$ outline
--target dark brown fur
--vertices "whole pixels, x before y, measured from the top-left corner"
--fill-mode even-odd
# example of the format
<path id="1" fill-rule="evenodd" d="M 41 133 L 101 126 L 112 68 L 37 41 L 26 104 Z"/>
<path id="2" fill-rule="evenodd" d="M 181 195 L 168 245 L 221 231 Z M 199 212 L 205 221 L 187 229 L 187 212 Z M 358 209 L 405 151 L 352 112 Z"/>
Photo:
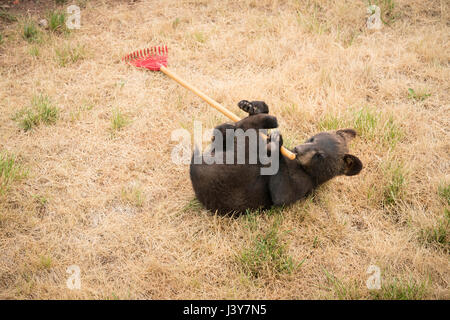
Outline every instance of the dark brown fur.
<path id="1" fill-rule="evenodd" d="M 346 129 L 333 132 L 322 132 L 312 137 L 292 150 L 296 155 L 296 159 L 292 160 L 285 157 L 280 153 L 279 170 L 275 175 L 260 175 L 261 163 L 251 164 L 208 164 L 204 163 L 196 164 L 191 160 L 190 175 L 194 191 L 199 201 L 209 210 L 223 214 L 235 212 L 242 213 L 249 209 L 268 208 L 274 205 L 289 205 L 304 197 L 319 185 L 339 175 L 356 175 L 362 170 L 362 163 L 357 157 L 348 153 L 347 143 L 357 135 L 353 129 Z M 266 104 L 261 101 L 250 102 L 243 100 L 238 104 L 241 109 L 249 113 L 249 116 L 233 124 L 223 124 L 215 128 L 225 134 L 226 129 L 241 129 L 245 131 L 249 129 L 269 129 L 278 127 L 276 118 L 267 114 L 269 110 Z M 271 134 L 267 146 L 270 153 L 271 141 L 279 141 L 279 146 L 283 145 L 280 134 L 276 131 Z M 246 144 L 246 153 L 256 152 L 255 148 Z M 226 149 L 221 156 L 225 157 Z"/>

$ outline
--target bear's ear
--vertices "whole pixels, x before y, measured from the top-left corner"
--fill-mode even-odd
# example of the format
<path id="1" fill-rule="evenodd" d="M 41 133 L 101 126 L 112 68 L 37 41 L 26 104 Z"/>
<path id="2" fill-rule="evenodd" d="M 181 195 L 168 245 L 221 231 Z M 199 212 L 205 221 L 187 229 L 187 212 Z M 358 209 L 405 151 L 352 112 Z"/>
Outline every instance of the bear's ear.
<path id="1" fill-rule="evenodd" d="M 349 176 L 357 175 L 362 169 L 363 167 L 362 163 L 359 158 L 353 155 L 349 154 L 345 154 L 344 157 L 344 163 L 343 174 Z"/>
<path id="2" fill-rule="evenodd" d="M 347 141 L 345 142 L 350 142 L 357 134 L 355 130 L 353 129 L 340 129 L 342 130 L 337 130 L 336 133 L 337 134 L 344 138 Z"/>

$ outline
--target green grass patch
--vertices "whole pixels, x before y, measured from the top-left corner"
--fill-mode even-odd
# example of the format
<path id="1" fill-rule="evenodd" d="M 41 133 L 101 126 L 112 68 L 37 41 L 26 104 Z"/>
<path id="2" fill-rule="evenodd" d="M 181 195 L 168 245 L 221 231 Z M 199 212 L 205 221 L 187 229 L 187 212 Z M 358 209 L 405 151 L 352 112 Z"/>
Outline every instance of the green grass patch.
<path id="1" fill-rule="evenodd" d="M 371 290 L 370 293 L 372 299 L 379 300 L 419 300 L 424 298 L 427 293 L 427 290 L 429 282 L 427 281 L 418 282 L 414 280 L 403 280 L 395 278 L 386 284 L 383 280 L 380 290 Z"/>
<path id="2" fill-rule="evenodd" d="M 182 21 L 178 18 L 177 18 L 173 20 L 172 24 L 172 28 L 175 29 L 176 29 L 181 22 Z"/>
<path id="3" fill-rule="evenodd" d="M 24 131 L 28 131 L 35 127 L 39 126 L 41 124 L 50 125 L 56 123 L 59 116 L 59 109 L 55 106 L 53 104 L 49 97 L 45 95 L 41 95 L 37 96 L 34 96 L 32 100 L 31 107 L 23 109 L 15 114 L 13 120 L 17 121 L 19 125 Z"/>
<path id="4" fill-rule="evenodd" d="M 28 22 L 26 22 L 23 27 L 23 32 L 22 37 L 27 41 L 30 43 L 39 41 L 40 37 L 40 33 L 37 27 L 34 22 L 30 21 Z"/>
<path id="5" fill-rule="evenodd" d="M 386 121 L 384 123 L 382 127 L 382 132 L 384 133 L 383 137 L 384 143 L 394 149 L 398 142 L 402 140 L 404 136 L 404 134 L 400 127 L 397 124 L 394 119 L 392 115 L 390 115 Z"/>
<path id="6" fill-rule="evenodd" d="M 377 128 L 380 118 L 380 113 L 373 108 L 367 107 L 363 107 L 353 112 L 353 126 L 361 136 L 373 141 L 376 136 L 377 132 Z"/>
<path id="7" fill-rule="evenodd" d="M 19 163 L 14 155 L 4 152 L 0 152 L 0 195 L 4 194 L 8 191 L 9 187 L 13 182 L 21 179 L 25 177 L 27 173 L 23 168 L 21 164 Z"/>
<path id="8" fill-rule="evenodd" d="M 111 120 L 111 130 L 114 131 L 118 131 L 124 128 L 129 122 L 128 118 L 119 110 L 121 109 L 114 109 L 113 112 Z"/>
<path id="9" fill-rule="evenodd" d="M 423 243 L 427 244 L 436 245 L 442 247 L 448 251 L 450 248 L 450 238 L 449 234 L 450 224 L 450 213 L 449 209 L 445 208 L 444 211 L 444 217 L 438 220 L 434 226 L 426 228 L 420 230 L 419 238 Z"/>
<path id="10" fill-rule="evenodd" d="M 384 206 L 392 206 L 398 203 L 402 198 L 404 194 L 404 190 L 406 185 L 406 179 L 405 170 L 402 164 L 395 162 L 391 162 L 385 170 L 385 175 L 387 179 L 386 185 L 384 187 L 383 198 L 382 202 Z"/>
<path id="11" fill-rule="evenodd" d="M 201 203 L 199 202 L 197 198 L 194 198 L 190 200 L 189 201 L 182 209 L 183 212 L 194 211 L 198 211 L 202 209 L 203 207 Z"/>
<path id="12" fill-rule="evenodd" d="M 38 205 L 43 206 L 47 205 L 48 201 L 48 200 L 45 196 L 41 195 L 33 195 L 33 199 L 35 200 Z"/>
<path id="13" fill-rule="evenodd" d="M 326 19 L 322 9 L 319 4 L 313 3 L 308 9 L 307 11 L 299 10 L 297 12 L 297 22 L 306 32 L 319 35 L 325 34 L 330 32 L 331 28 L 329 24 L 327 19 Z"/>
<path id="14" fill-rule="evenodd" d="M 39 57 L 40 53 L 39 47 L 35 46 L 32 46 L 29 50 L 29 54 L 33 57 Z"/>
<path id="15" fill-rule="evenodd" d="M 418 101 L 423 101 L 429 97 L 431 96 L 431 94 L 423 90 L 417 91 L 417 92 L 413 89 L 412 88 L 408 88 L 408 98 L 411 99 Z"/>
<path id="16" fill-rule="evenodd" d="M 253 210 L 247 209 L 245 213 L 242 217 L 242 218 L 245 222 L 245 227 L 250 231 L 255 231 L 258 229 L 259 225 L 259 219 L 261 216 L 261 210 Z"/>
<path id="17" fill-rule="evenodd" d="M 93 109 L 94 105 L 90 103 L 85 103 L 82 105 L 77 107 L 69 112 L 70 120 L 72 122 L 74 122 L 80 120 L 85 113 Z"/>
<path id="18" fill-rule="evenodd" d="M 357 283 L 345 283 L 329 272 L 325 268 L 323 270 L 327 278 L 327 280 L 332 289 L 339 300 L 351 300 L 360 298 L 360 294 Z"/>
<path id="19" fill-rule="evenodd" d="M 53 261 L 52 263 L 52 258 L 49 256 L 41 256 L 40 259 L 40 267 L 43 269 L 49 269 L 52 267 Z"/>
<path id="20" fill-rule="evenodd" d="M 346 121 L 342 118 L 338 116 L 330 114 L 326 114 L 326 115 L 322 117 L 319 121 L 318 126 L 321 131 L 325 131 L 336 130 L 344 128 L 348 125 Z"/>
<path id="21" fill-rule="evenodd" d="M 6 22 L 13 23 L 11 22 L 16 22 L 18 21 L 17 17 L 4 10 L 0 10 L 0 19 Z"/>
<path id="22" fill-rule="evenodd" d="M 296 265 L 291 256 L 288 255 L 287 250 L 287 244 L 282 242 L 278 229 L 278 224 L 274 223 L 268 231 L 257 234 L 251 245 L 243 250 L 238 257 L 238 262 L 245 274 L 251 277 L 256 278 L 269 274 L 290 273 L 301 264 Z"/>
<path id="23" fill-rule="evenodd" d="M 121 193 L 121 197 L 123 201 L 131 204 L 137 207 L 142 207 L 145 201 L 145 195 L 141 187 L 139 186 L 133 186 L 126 188 L 122 188 Z"/>
<path id="24" fill-rule="evenodd" d="M 193 36 L 196 41 L 200 43 L 205 43 L 206 41 L 206 37 L 204 33 L 202 32 L 197 32 L 193 33 Z"/>
<path id="25" fill-rule="evenodd" d="M 328 131 L 346 128 L 352 128 L 356 130 L 359 136 L 366 140 L 392 148 L 394 148 L 404 137 L 404 133 L 392 114 L 381 112 L 373 107 L 369 107 L 365 106 L 357 109 L 349 109 L 343 115 L 327 114 L 322 116 L 318 123 L 318 127 L 320 131 Z"/>
<path id="26" fill-rule="evenodd" d="M 438 194 L 447 205 L 450 205 L 450 185 L 444 185 L 442 184 L 438 186 Z"/>
<path id="27" fill-rule="evenodd" d="M 57 11 L 53 11 L 48 14 L 48 23 L 49 29 L 51 32 L 58 33 L 69 33 L 70 31 L 66 26 L 66 20 L 67 18 L 65 13 L 63 12 Z"/>
<path id="28" fill-rule="evenodd" d="M 84 59 L 86 56 L 86 52 L 84 46 L 80 45 L 74 46 L 66 45 L 58 49 L 57 47 L 55 50 L 56 60 L 59 66 L 64 67 L 68 65 Z"/>

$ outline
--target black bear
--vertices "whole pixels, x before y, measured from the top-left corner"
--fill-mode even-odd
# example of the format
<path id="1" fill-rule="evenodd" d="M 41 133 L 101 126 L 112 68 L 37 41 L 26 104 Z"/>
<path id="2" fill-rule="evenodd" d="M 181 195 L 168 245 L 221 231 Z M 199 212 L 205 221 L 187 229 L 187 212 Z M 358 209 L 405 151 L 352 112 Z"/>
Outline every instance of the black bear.
<path id="1" fill-rule="evenodd" d="M 249 113 L 249 116 L 233 124 L 225 123 L 215 128 L 215 132 L 222 135 L 223 139 L 217 139 L 217 134 L 213 135 L 212 144 L 223 144 L 223 148 L 216 148 L 215 159 L 226 159 L 228 154 L 235 161 L 229 162 L 224 161 L 210 164 L 205 162 L 202 155 L 195 151 L 190 164 L 190 176 L 194 191 L 199 201 L 209 210 L 220 214 L 237 213 L 244 213 L 247 209 L 268 208 L 274 205 L 289 205 L 304 197 L 319 185 L 339 175 L 345 175 L 350 176 L 358 174 L 362 169 L 362 162 L 355 156 L 348 153 L 348 142 L 357 135 L 354 129 L 345 129 L 332 132 L 321 132 L 311 137 L 304 143 L 291 150 L 297 156 L 293 161 L 281 155 L 282 137 L 276 129 L 272 131 L 267 141 L 261 140 L 259 133 L 259 143 L 251 143 L 247 135 L 244 140 L 245 156 L 245 163 L 236 161 L 236 154 L 239 147 L 233 134 L 239 132 L 246 133 L 251 130 L 258 132 L 279 127 L 275 116 L 268 115 L 269 109 L 266 103 L 259 101 L 248 101 L 244 100 L 237 103 L 240 108 Z M 265 146 L 266 155 L 276 155 L 279 162 L 275 174 L 261 174 L 261 169 L 268 166 L 257 157 L 257 162 L 248 162 L 252 155 L 259 155 L 259 145 Z"/>

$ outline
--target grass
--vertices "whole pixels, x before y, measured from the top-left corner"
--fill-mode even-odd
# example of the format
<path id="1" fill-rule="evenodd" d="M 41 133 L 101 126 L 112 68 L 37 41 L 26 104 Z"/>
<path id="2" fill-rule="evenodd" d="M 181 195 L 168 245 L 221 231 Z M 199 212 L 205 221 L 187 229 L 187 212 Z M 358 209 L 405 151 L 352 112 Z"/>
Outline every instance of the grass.
<path id="1" fill-rule="evenodd" d="M 181 21 L 179 18 L 175 18 L 172 23 L 172 28 L 175 29 L 177 28 Z"/>
<path id="2" fill-rule="evenodd" d="M 244 273 L 251 277 L 256 278 L 267 275 L 276 275 L 282 273 L 290 273 L 294 270 L 296 266 L 291 256 L 287 255 L 287 245 L 281 241 L 277 223 L 274 223 L 268 231 L 257 234 L 251 246 L 242 251 L 238 258 L 239 263 Z"/>
<path id="3" fill-rule="evenodd" d="M 419 300 L 424 298 L 427 293 L 427 290 L 429 285 L 429 281 L 423 281 L 419 282 L 415 280 L 404 280 L 396 278 L 388 282 L 382 281 L 381 290 L 371 290 L 370 293 L 372 299 L 377 300 Z"/>
<path id="4" fill-rule="evenodd" d="M 404 138 L 404 134 L 402 130 L 395 121 L 392 115 L 390 115 L 386 121 L 384 123 L 382 127 L 381 132 L 385 132 L 383 137 L 384 143 L 393 149 L 397 144 L 400 141 Z"/>
<path id="5" fill-rule="evenodd" d="M 1 46 L 4 42 L 3 36 L 0 32 L 0 44 Z"/>
<path id="6" fill-rule="evenodd" d="M 17 17 L 14 15 L 4 10 L 0 10 L 0 20 L 2 20 L 9 23 L 16 22 L 18 21 Z"/>
<path id="7" fill-rule="evenodd" d="M 384 113 L 372 107 L 365 106 L 357 109 L 349 109 L 346 113 L 337 115 L 331 113 L 327 113 L 321 117 L 318 123 L 318 127 L 320 131 L 327 131 L 336 130 L 348 127 L 354 128 L 361 137 L 369 141 L 380 142 L 380 145 L 393 148 L 405 137 L 402 129 L 398 124 L 394 117 L 391 113 Z"/>
<path id="8" fill-rule="evenodd" d="M 331 288 L 338 300 L 346 300 L 350 299 L 351 300 L 360 299 L 361 295 L 359 291 L 357 283 L 345 283 L 341 280 L 325 269 L 323 269 L 327 279 L 327 281 L 331 286 Z"/>
<path id="9" fill-rule="evenodd" d="M 30 43 L 33 42 L 35 42 L 39 40 L 39 31 L 37 27 L 34 22 L 30 21 L 28 22 L 26 22 L 23 28 L 23 38 Z"/>
<path id="10" fill-rule="evenodd" d="M 383 198 L 382 202 L 384 206 L 391 206 L 396 205 L 400 201 L 401 201 L 404 194 L 404 190 L 406 185 L 406 180 L 405 169 L 401 163 L 394 162 L 390 162 L 385 170 L 385 174 L 387 181 L 384 187 Z"/>
<path id="11" fill-rule="evenodd" d="M 113 113 L 111 119 L 111 129 L 113 132 L 118 131 L 122 129 L 127 125 L 128 125 L 130 121 L 129 120 L 126 115 L 124 115 L 120 109 L 117 108 L 113 110 Z"/>
<path id="12" fill-rule="evenodd" d="M 427 91 L 417 91 L 417 93 L 414 89 L 410 88 L 408 90 L 408 95 L 409 99 L 412 99 L 418 101 L 423 101 L 427 98 L 431 96 L 431 94 L 426 92 Z"/>
<path id="13" fill-rule="evenodd" d="M 366 107 L 362 107 L 354 112 L 353 119 L 353 123 L 354 129 L 356 129 L 359 135 L 368 139 L 374 139 L 376 135 L 377 131 L 377 127 L 380 120 L 380 115 L 374 108 Z"/>
<path id="14" fill-rule="evenodd" d="M 450 225 L 450 213 L 449 209 L 445 208 L 444 211 L 444 217 L 436 222 L 434 226 L 426 228 L 420 230 L 419 238 L 423 243 L 440 246 L 444 248 L 447 252 L 450 251 L 450 237 L 449 233 Z"/>
<path id="15" fill-rule="evenodd" d="M 446 184 L 440 184 L 438 187 L 438 194 L 447 205 L 450 205 L 450 184 L 444 185 Z"/>
<path id="16" fill-rule="evenodd" d="M 144 203 L 145 199 L 145 195 L 141 187 L 139 186 L 133 186 L 126 188 L 122 188 L 121 192 L 121 196 L 122 200 L 133 205 L 137 207 L 142 207 Z"/>
<path id="17" fill-rule="evenodd" d="M 13 165 L 33 172 L 25 179 L 11 178 L 0 200 L 0 299 L 105 299 L 115 296 L 128 299 L 375 299 L 406 297 L 448 300 L 448 231 L 443 213 L 448 206 L 448 100 L 448 10 L 445 1 L 395 0 L 394 13 L 400 13 L 394 22 L 375 33 L 366 29 L 367 1 L 308 0 L 268 1 L 160 1 L 156 8 L 149 0 L 114 5 L 109 1 L 88 2 L 82 13 L 82 29 L 69 35 L 39 28 L 43 43 L 23 40 L 24 17 L 38 21 L 48 17 L 44 9 L 56 5 L 40 6 L 29 1 L 14 8 L 18 22 L 0 21 L 0 31 L 5 42 L 0 49 L 0 150 L 17 155 Z M 189 166 L 171 163 L 170 154 L 177 142 L 170 140 L 171 132 L 183 126 L 192 133 L 194 120 L 202 121 L 204 129 L 229 121 L 196 96 L 162 74 L 129 67 L 120 60 L 124 54 L 156 43 L 171 43 L 169 63 L 179 75 L 233 112 L 244 115 L 236 105 L 239 100 L 266 100 L 288 145 L 293 147 L 320 131 L 359 127 L 360 135 L 352 141 L 349 152 L 360 158 L 365 167 L 357 177 L 340 176 L 326 183 L 310 197 L 279 210 L 255 210 L 242 217 L 221 217 L 207 211 L 195 198 L 189 175 Z M 34 93 L 45 92 L 60 109 L 56 124 L 48 127 L 42 122 L 25 134 L 18 126 L 26 115 L 24 111 L 16 123 L 8 118 L 23 107 L 33 110 L 31 98 Z M 383 290 L 371 292 L 366 287 L 368 265 L 375 262 L 380 266 L 389 266 L 389 277 L 382 276 Z M 79 43 L 88 53 L 76 61 L 59 64 L 55 49 L 76 48 Z M 79 265 L 82 277 L 82 290 L 67 290 L 68 265 Z M 119 106 L 122 117 L 133 122 L 113 131 L 113 108 Z M 421 101 L 407 97 L 409 87 L 417 94 L 432 94 Z M 50 269 L 41 266 L 41 256 L 51 257 Z M 206 42 L 198 42 L 192 34 L 201 30 Z M 432 279 L 421 293 L 421 284 L 428 276 Z M 39 50 L 38 59 L 30 55 L 35 45 Z M 112 130 L 120 139 L 109 139 Z M 305 19 L 299 22 L 299 10 Z"/>
<path id="18" fill-rule="evenodd" d="M 327 114 L 321 118 L 318 123 L 319 130 L 322 131 L 328 131 L 341 129 L 346 127 L 347 126 L 347 122 L 343 119 L 341 117 L 330 114 Z"/>
<path id="19" fill-rule="evenodd" d="M 330 27 L 326 19 L 318 12 L 322 10 L 320 5 L 315 1 L 312 6 L 309 7 L 307 13 L 300 10 L 297 11 L 297 21 L 302 27 L 305 31 L 314 34 L 321 35 L 330 31 Z"/>
<path id="20" fill-rule="evenodd" d="M 90 103 L 85 103 L 80 106 L 77 107 L 73 110 L 69 112 L 70 120 L 72 122 L 78 121 L 79 120 L 88 113 L 87 112 L 87 111 L 91 111 L 94 107 L 94 105 Z"/>
<path id="21" fill-rule="evenodd" d="M 381 17 L 380 17 L 382 22 L 387 25 L 391 25 L 393 23 L 399 18 L 400 14 L 396 9 L 396 4 L 394 0 L 368 0 L 368 6 L 372 5 L 376 5 L 380 7 L 381 13 Z"/>
<path id="22" fill-rule="evenodd" d="M 193 33 L 193 36 L 196 41 L 200 43 L 205 43 L 206 41 L 206 37 L 204 33 L 198 31 Z"/>
<path id="23" fill-rule="evenodd" d="M 40 267 L 43 269 L 50 269 L 52 266 L 53 262 L 51 257 L 49 256 L 41 256 L 40 259 Z"/>
<path id="24" fill-rule="evenodd" d="M 48 14 L 48 22 L 49 30 L 55 33 L 69 33 L 70 31 L 66 26 L 66 20 L 67 18 L 65 13 L 63 12 L 57 11 L 53 11 Z"/>
<path id="25" fill-rule="evenodd" d="M 17 121 L 19 125 L 24 131 L 28 131 L 42 124 L 47 125 L 55 124 L 59 116 L 59 109 L 55 106 L 48 96 L 42 94 L 37 96 L 34 96 L 31 103 L 31 107 L 25 108 L 16 113 L 12 120 Z"/>
<path id="26" fill-rule="evenodd" d="M 48 199 L 45 196 L 41 195 L 34 195 L 33 197 L 38 205 L 41 207 L 45 207 L 48 203 Z"/>
<path id="27" fill-rule="evenodd" d="M 40 53 L 39 47 L 35 46 L 32 46 L 29 50 L 30 55 L 33 57 L 39 57 Z"/>
<path id="28" fill-rule="evenodd" d="M 12 154 L 7 153 L 3 151 L 4 152 L 0 152 L 0 196 L 5 194 L 9 188 L 12 183 L 25 177 L 26 176 L 26 172 L 21 164 L 18 162 L 16 157 Z"/>
<path id="29" fill-rule="evenodd" d="M 202 209 L 203 206 L 202 205 L 197 199 L 198 198 L 193 198 L 183 207 L 182 211 L 185 212 L 192 211 L 196 212 Z"/>
<path id="30" fill-rule="evenodd" d="M 72 46 L 68 44 L 67 44 L 59 48 L 56 48 L 55 51 L 56 60 L 59 66 L 64 67 L 68 66 L 70 64 L 75 63 L 79 61 L 84 59 L 86 56 L 86 51 L 84 46 L 80 45 Z"/>

